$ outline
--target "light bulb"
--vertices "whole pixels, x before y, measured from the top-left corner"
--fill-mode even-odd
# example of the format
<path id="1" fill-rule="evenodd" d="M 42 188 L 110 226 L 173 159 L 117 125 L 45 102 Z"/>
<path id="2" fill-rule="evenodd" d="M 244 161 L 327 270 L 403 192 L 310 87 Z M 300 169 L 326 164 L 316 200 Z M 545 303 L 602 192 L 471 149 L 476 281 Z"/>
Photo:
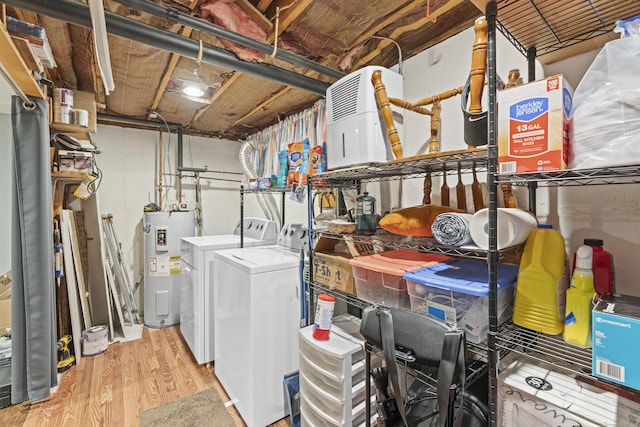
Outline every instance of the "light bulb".
<path id="1" fill-rule="evenodd" d="M 182 92 L 186 95 L 192 97 L 199 97 L 203 96 L 205 92 L 202 87 L 202 86 L 195 83 L 188 83 L 182 88 Z"/>

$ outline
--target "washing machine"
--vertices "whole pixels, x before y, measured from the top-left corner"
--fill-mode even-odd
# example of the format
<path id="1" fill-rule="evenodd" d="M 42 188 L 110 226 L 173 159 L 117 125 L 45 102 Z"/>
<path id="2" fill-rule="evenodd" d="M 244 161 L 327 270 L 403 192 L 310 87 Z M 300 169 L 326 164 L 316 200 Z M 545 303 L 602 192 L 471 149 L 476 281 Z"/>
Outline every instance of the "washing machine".
<path id="1" fill-rule="evenodd" d="M 215 340 L 213 327 L 214 317 L 213 313 L 214 309 L 214 252 L 223 249 L 236 248 L 240 246 L 240 224 L 238 224 L 233 234 L 225 235 L 204 236 L 183 238 L 181 242 L 181 256 L 183 267 L 180 296 L 180 330 L 194 357 L 200 365 L 214 360 L 214 354 Z M 244 218 L 244 247 L 271 245 L 276 244 L 277 226 L 275 222 L 259 218 Z"/>
<path id="2" fill-rule="evenodd" d="M 215 373 L 242 417 L 249 427 L 264 427 L 286 416 L 282 384 L 285 375 L 298 370 L 298 342 L 297 335 L 300 324 L 300 294 L 299 290 L 300 264 L 300 249 L 308 240 L 307 230 L 301 227 L 284 227 L 278 237 L 278 243 L 271 246 L 224 250 L 216 252 L 214 277 L 216 284 L 214 289 L 216 346 L 215 351 Z"/>

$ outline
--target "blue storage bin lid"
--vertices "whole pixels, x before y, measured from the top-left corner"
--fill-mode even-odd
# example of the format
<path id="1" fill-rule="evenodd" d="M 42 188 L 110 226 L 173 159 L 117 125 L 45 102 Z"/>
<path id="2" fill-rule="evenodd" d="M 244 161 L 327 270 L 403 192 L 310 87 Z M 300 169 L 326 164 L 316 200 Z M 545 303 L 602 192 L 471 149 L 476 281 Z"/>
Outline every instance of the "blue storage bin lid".
<path id="1" fill-rule="evenodd" d="M 455 259 L 444 262 L 420 269 L 408 272 L 403 275 L 404 279 L 424 285 L 434 287 L 441 289 L 450 290 L 476 296 L 488 296 L 489 290 L 488 266 L 486 262 L 464 259 Z M 517 265 L 505 264 L 498 264 L 498 289 L 510 286 L 516 282 L 519 269 Z"/>

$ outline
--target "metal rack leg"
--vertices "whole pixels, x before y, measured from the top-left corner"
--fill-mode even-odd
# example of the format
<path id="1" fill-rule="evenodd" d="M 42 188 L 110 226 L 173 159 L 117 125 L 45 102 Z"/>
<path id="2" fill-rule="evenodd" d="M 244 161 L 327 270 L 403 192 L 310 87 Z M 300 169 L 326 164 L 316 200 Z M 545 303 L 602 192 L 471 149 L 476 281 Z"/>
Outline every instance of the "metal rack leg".
<path id="1" fill-rule="evenodd" d="M 240 248 L 243 248 L 244 230 L 244 221 L 243 223 L 244 217 L 244 187 L 245 186 L 241 185 L 240 190 Z"/>
<path id="2" fill-rule="evenodd" d="M 370 378 L 371 370 L 371 354 L 367 350 L 365 344 L 365 373 L 366 371 L 365 380 L 365 427 L 371 427 L 371 398 L 370 400 L 371 392 Z"/>
<path id="3" fill-rule="evenodd" d="M 495 1 L 491 1 L 486 5 L 487 33 L 487 43 L 488 75 L 489 88 L 488 93 L 488 138 L 487 181 L 489 192 L 489 249 L 488 253 L 489 287 L 489 321 L 488 344 L 489 378 L 489 420 L 491 426 L 497 426 L 498 392 L 497 376 L 498 372 L 498 357 L 496 341 L 497 329 L 497 270 L 498 262 L 497 239 L 497 186 L 496 182 L 497 168 L 497 127 L 496 123 L 497 113 L 496 86 L 497 73 L 496 68 L 496 35 L 497 5 Z"/>

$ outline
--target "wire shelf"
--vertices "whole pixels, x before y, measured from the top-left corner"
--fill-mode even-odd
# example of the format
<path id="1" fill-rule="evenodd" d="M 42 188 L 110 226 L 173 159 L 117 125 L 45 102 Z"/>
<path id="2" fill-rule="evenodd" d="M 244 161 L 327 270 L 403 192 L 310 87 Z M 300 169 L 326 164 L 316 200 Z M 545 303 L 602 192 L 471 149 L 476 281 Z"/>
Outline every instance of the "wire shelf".
<path id="1" fill-rule="evenodd" d="M 417 369 L 416 366 L 406 362 L 405 360 L 397 359 L 398 366 L 405 374 L 409 375 L 429 388 L 429 391 L 433 392 L 435 398 L 437 391 L 437 368 L 427 369 Z M 465 383 L 468 386 L 477 380 L 487 372 L 486 356 L 485 359 L 468 359 L 465 366 L 466 370 Z M 365 350 L 384 361 L 384 355 L 381 349 L 366 343 Z"/>
<path id="2" fill-rule="evenodd" d="M 247 193 L 283 193 L 292 192 L 291 188 L 287 187 L 262 188 L 249 188 L 245 187 L 240 191 L 242 191 L 246 194 Z"/>
<path id="3" fill-rule="evenodd" d="M 500 328 L 497 338 L 497 348 L 507 350 L 542 362 L 582 376 L 591 376 L 592 362 L 591 349 L 581 347 L 565 342 L 560 335 L 553 336 L 519 327 L 510 322 Z"/>
<path id="4" fill-rule="evenodd" d="M 528 0 L 499 0 L 498 5 L 498 29 L 526 56 L 527 48 L 536 47 L 537 56 L 549 54 L 582 42 L 606 35 L 611 33 L 617 20 L 629 18 L 640 13 L 640 3 L 623 0 L 568 0 L 560 2 L 551 0 L 539 0 L 535 2 Z"/>
<path id="5" fill-rule="evenodd" d="M 404 178 L 414 178 L 423 177 L 429 172 L 436 176 L 451 172 L 457 173 L 459 167 L 462 173 L 471 172 L 475 166 L 477 172 L 486 171 L 487 157 L 487 149 L 469 149 L 418 156 L 386 163 L 373 164 L 337 170 L 309 177 L 314 187 L 354 187 L 360 182 L 371 182 Z"/>
<path id="6" fill-rule="evenodd" d="M 434 238 L 426 237 L 413 237 L 396 235 L 380 230 L 375 234 L 371 235 L 349 234 L 340 234 L 314 230 L 313 233 L 314 240 L 323 237 L 340 240 L 349 240 L 356 244 L 366 247 L 385 249 L 406 249 L 421 252 L 447 255 L 453 257 L 461 257 L 486 260 L 488 255 L 488 251 L 475 247 L 457 247 L 440 245 Z M 523 249 L 523 244 L 503 249 L 499 252 L 500 262 L 514 262 L 519 259 Z"/>
<path id="7" fill-rule="evenodd" d="M 537 182 L 539 186 L 574 186 L 597 185 L 620 184 L 635 184 L 640 183 L 640 165 L 587 169 L 576 169 L 556 171 L 534 172 L 515 174 L 506 174 L 498 175 L 497 180 L 499 184 L 510 184 L 518 186 L 525 185 L 531 182 Z"/>
<path id="8" fill-rule="evenodd" d="M 373 304 L 360 299 L 355 296 L 333 289 L 315 282 L 308 282 L 307 285 L 311 289 L 316 293 L 325 293 L 334 296 L 338 300 L 343 301 L 350 305 L 363 309 L 366 307 L 370 306 Z"/>

